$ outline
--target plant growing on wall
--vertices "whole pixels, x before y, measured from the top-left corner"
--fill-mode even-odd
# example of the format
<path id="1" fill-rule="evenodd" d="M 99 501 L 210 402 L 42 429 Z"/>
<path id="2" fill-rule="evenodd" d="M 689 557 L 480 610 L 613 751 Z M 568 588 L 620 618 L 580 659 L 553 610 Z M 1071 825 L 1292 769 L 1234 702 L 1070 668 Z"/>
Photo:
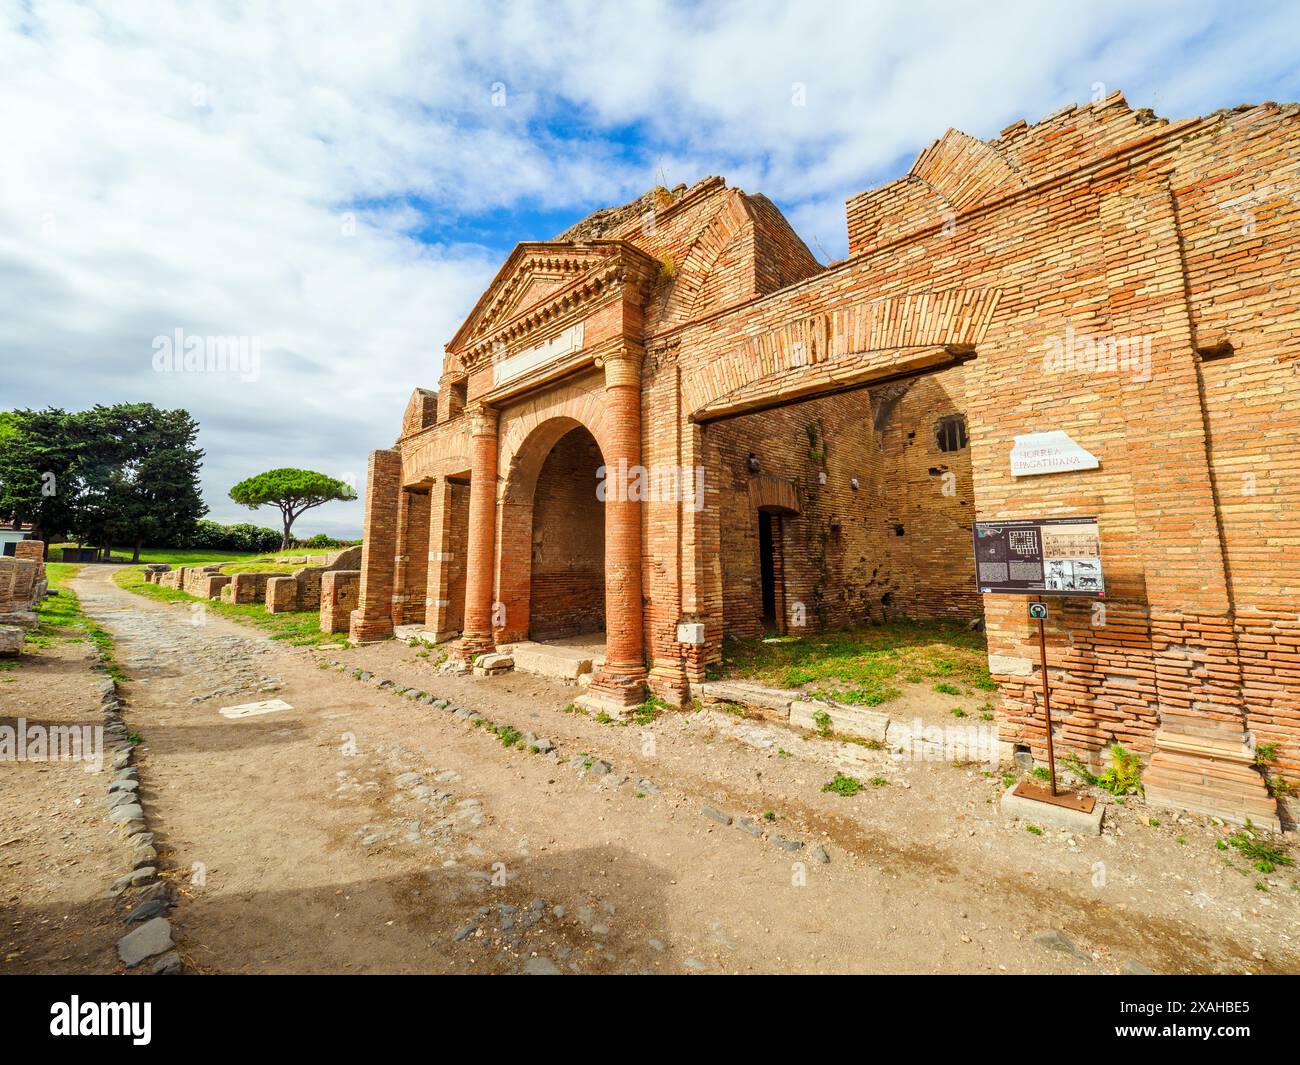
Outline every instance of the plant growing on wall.
<path id="1" fill-rule="evenodd" d="M 821 425 L 818 421 L 808 423 L 805 427 L 805 432 L 808 439 L 809 451 L 809 457 L 813 464 L 824 469 L 826 463 L 828 450 L 826 441 L 821 430 Z"/>
<path id="2" fill-rule="evenodd" d="M 345 483 L 318 472 L 293 468 L 277 468 L 240 482 L 230 490 L 230 499 L 251 509 L 266 505 L 274 505 L 280 509 L 283 526 L 282 550 L 287 550 L 291 542 L 291 530 L 294 520 L 304 512 L 330 501 L 349 501 L 357 498 L 355 491 Z"/>

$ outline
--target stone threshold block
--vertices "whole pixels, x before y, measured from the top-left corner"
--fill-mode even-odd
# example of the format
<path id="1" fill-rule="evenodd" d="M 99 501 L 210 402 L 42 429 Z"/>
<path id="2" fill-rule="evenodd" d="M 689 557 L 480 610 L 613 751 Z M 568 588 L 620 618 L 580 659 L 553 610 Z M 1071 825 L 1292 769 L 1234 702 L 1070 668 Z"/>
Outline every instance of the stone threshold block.
<path id="1" fill-rule="evenodd" d="M 699 691 L 706 705 L 711 701 L 741 706 L 759 711 L 763 716 L 783 721 L 791 719 L 793 703 L 806 697 L 804 692 L 774 688 L 747 681 L 712 681 L 699 685 Z"/>
<path id="2" fill-rule="evenodd" d="M 1001 800 L 1001 811 L 1004 816 L 1034 824 L 1066 829 L 1081 835 L 1100 835 L 1105 809 L 1104 804 L 1099 800 L 1090 813 L 1014 795 L 1018 782 L 1009 787 L 1004 793 Z"/>
<path id="3" fill-rule="evenodd" d="M 825 714 L 830 718 L 829 730 L 834 733 L 885 743 L 892 722 L 887 714 L 861 707 L 832 702 L 795 699 L 791 705 L 789 719 L 791 724 L 814 731 L 820 731 L 818 715 Z"/>

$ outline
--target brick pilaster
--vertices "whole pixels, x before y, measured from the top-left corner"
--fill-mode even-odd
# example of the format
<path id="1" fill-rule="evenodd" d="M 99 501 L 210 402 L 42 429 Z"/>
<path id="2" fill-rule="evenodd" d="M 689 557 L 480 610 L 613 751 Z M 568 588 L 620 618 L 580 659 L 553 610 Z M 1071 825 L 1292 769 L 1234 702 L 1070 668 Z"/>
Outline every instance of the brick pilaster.
<path id="1" fill-rule="evenodd" d="M 456 561 L 452 530 L 453 512 L 453 498 L 452 487 L 445 477 L 430 487 L 429 494 L 427 572 L 426 578 L 425 621 L 426 630 L 440 641 L 460 629 L 459 623 L 452 625 L 451 587 L 453 568 Z"/>
<path id="2" fill-rule="evenodd" d="M 361 584 L 358 607 L 352 614 L 349 637 L 355 643 L 375 642 L 392 636 L 392 614 L 394 587 L 394 563 L 397 535 L 398 508 L 401 483 L 401 456 L 396 450 L 378 450 L 371 453 L 368 469 L 361 569 Z"/>
<path id="3" fill-rule="evenodd" d="M 1127 449 L 1139 455 L 1160 456 L 1159 461 L 1136 461 L 1130 470 L 1142 554 L 1160 724 L 1144 783 L 1148 802 L 1240 819 L 1244 815 L 1267 827 L 1280 828 L 1276 801 L 1267 794 L 1263 777 L 1252 768 L 1253 754 L 1248 746 L 1239 654 L 1234 634 L 1233 611 L 1208 454 L 1201 392 L 1173 199 L 1165 179 L 1156 176 L 1143 181 L 1129 180 L 1102 193 L 1100 219 L 1107 262 L 1106 280 L 1111 329 L 1117 335 L 1154 334 L 1150 381 L 1127 382 L 1122 390 Z M 1143 242 L 1128 240 L 1136 219 L 1142 224 Z M 1177 447 L 1170 447 L 1170 424 L 1177 425 Z"/>

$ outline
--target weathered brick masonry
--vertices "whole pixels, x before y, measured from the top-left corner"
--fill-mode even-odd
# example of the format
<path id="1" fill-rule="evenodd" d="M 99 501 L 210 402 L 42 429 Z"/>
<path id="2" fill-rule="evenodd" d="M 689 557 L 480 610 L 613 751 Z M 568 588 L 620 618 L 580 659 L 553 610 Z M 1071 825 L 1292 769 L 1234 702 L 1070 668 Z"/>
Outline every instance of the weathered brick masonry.
<path id="1" fill-rule="evenodd" d="M 675 701 L 689 697 L 729 635 L 856 624 L 897 615 L 986 619 L 1003 739 L 1046 754 L 1035 639 L 1022 598 L 977 596 L 969 540 L 973 518 L 1099 515 L 1107 583 L 1104 612 L 1085 601 L 1059 600 L 1048 625 L 1059 746 L 1091 759 L 1117 740 L 1148 756 L 1147 794 L 1157 801 L 1275 824 L 1278 810 L 1253 762 L 1253 744 L 1276 745 L 1276 773 L 1300 779 L 1300 458 L 1300 315 L 1300 107 L 1264 104 L 1173 123 L 1131 108 L 1116 94 L 982 142 L 952 130 L 920 155 L 907 176 L 848 201 L 849 258 L 822 268 L 769 201 L 709 179 L 598 213 L 551 242 L 519 244 L 447 348 L 438 391 L 415 390 L 395 447 L 372 455 L 361 590 L 350 633 L 361 641 L 390 635 L 394 620 L 420 620 L 465 657 L 504 642 L 597 626 L 601 584 L 608 664 L 587 692 L 592 704 L 624 708 L 650 690 Z M 1098 469 L 1014 477 L 1008 460 L 1016 435 L 1061 429 L 1100 460 Z M 602 531 L 579 496 L 606 468 Z"/>

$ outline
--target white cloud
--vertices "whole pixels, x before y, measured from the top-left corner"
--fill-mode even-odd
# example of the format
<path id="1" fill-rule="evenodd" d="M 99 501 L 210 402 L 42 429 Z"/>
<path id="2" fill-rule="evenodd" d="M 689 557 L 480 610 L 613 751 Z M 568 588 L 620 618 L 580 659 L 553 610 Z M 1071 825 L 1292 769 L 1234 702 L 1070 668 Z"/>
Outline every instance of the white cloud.
<path id="1" fill-rule="evenodd" d="M 828 257 L 844 254 L 843 198 L 899 174 L 917 151 L 951 125 L 984 137 L 1021 116 L 1033 120 L 1104 85 L 1174 118 L 1258 99 L 1296 96 L 1297 9 L 1207 5 L 884 5 L 733 3 L 688 8 L 662 3 L 430 5 L 133 5 L 12 4 L 0 9 L 0 110 L 5 114 L 0 170 L 0 407 L 144 400 L 191 409 L 203 426 L 206 497 L 219 519 L 250 519 L 224 496 L 229 484 L 271 465 L 299 465 L 363 476 L 367 451 L 391 443 L 408 391 L 437 381 L 443 348 L 514 240 L 550 235 L 545 231 L 502 233 L 492 248 L 463 241 L 460 232 L 495 232 L 493 216 L 564 218 L 639 194 L 663 173 L 670 184 L 722 172 L 731 183 L 772 196 Z M 151 340 L 180 326 L 188 333 L 259 336 L 264 370 L 259 380 L 152 372 Z M 303 530 L 358 531 L 361 509 L 356 504 L 311 512 Z M 506 107 L 492 106 L 493 84 L 505 85 Z M 345 235 L 341 215 L 355 213 L 355 235 Z M 795 82 L 804 85 L 806 106 L 794 106 Z"/>

